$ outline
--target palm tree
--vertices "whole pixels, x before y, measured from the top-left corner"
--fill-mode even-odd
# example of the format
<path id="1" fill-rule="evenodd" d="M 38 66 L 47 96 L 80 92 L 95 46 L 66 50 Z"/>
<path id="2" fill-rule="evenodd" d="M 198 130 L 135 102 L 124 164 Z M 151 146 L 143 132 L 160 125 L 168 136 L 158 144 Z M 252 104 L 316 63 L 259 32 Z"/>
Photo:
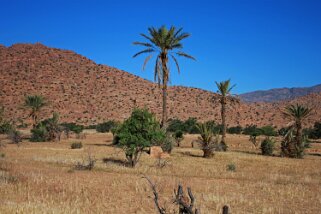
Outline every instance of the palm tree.
<path id="1" fill-rule="evenodd" d="M 162 127 L 166 127 L 167 117 L 167 86 L 169 79 L 170 73 L 169 64 L 169 57 L 173 60 L 176 65 L 178 71 L 180 74 L 180 68 L 177 60 L 175 56 L 180 56 L 195 60 L 195 58 L 181 51 L 183 47 L 181 41 L 184 39 L 189 37 L 191 35 L 188 33 L 182 32 L 183 28 L 176 29 L 176 27 L 172 26 L 168 29 L 164 26 L 159 28 L 149 27 L 148 29 L 149 35 L 143 34 L 139 34 L 143 37 L 149 41 L 145 42 L 135 42 L 132 44 L 137 45 L 143 46 L 147 48 L 135 54 L 133 57 L 136 57 L 142 54 L 149 53 L 144 62 L 143 67 L 143 71 L 147 63 L 153 56 L 156 52 L 156 61 L 154 71 L 154 80 L 158 82 L 159 86 L 162 86 L 163 97 L 162 116 L 162 121 L 161 123 Z"/>
<path id="2" fill-rule="evenodd" d="M 226 111 L 227 97 L 231 95 L 231 90 L 236 86 L 234 85 L 231 86 L 230 79 L 228 80 L 224 81 L 217 83 L 219 82 L 215 82 L 217 86 L 218 90 L 218 92 L 220 95 L 221 111 L 222 129 L 222 136 L 221 143 L 223 147 L 223 149 L 225 152 L 227 148 L 225 140 L 226 136 L 226 128 L 227 130 L 226 123 Z"/>
<path id="3" fill-rule="evenodd" d="M 213 156 L 214 155 L 214 151 L 218 146 L 219 139 L 217 135 L 213 132 L 213 127 L 211 123 L 200 123 L 202 124 L 197 124 L 196 126 L 200 133 L 199 142 L 203 151 L 203 157 L 205 158 L 209 158 Z"/>
<path id="4" fill-rule="evenodd" d="M 40 95 L 29 95 L 31 96 L 26 96 L 25 99 L 24 106 L 30 109 L 31 110 L 29 116 L 30 117 L 32 118 L 34 122 L 33 127 L 37 127 L 36 126 L 38 123 L 39 122 L 38 119 L 40 111 L 47 103 L 45 101 L 44 97 L 43 97 Z"/>
<path id="5" fill-rule="evenodd" d="M 306 118 L 310 116 L 312 109 L 309 108 L 298 104 L 294 105 L 291 105 L 286 107 L 284 112 L 283 113 L 286 118 L 288 118 L 293 121 L 293 125 L 290 129 L 290 130 L 286 136 L 289 142 L 288 143 L 288 147 L 287 149 L 290 157 L 302 157 L 303 155 L 304 144 L 302 123 Z M 295 136 L 293 138 L 293 132 L 295 132 Z"/>

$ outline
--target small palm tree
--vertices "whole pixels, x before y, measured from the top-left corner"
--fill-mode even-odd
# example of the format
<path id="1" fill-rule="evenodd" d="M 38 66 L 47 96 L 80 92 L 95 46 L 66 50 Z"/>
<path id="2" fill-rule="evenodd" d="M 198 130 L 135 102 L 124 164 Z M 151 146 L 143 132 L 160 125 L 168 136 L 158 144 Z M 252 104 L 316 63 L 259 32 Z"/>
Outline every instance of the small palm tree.
<path id="1" fill-rule="evenodd" d="M 231 85 L 230 79 L 225 81 L 219 82 L 215 82 L 217 86 L 218 90 L 218 92 L 220 95 L 221 111 L 222 129 L 222 136 L 221 143 L 223 147 L 223 150 L 226 151 L 227 147 L 225 139 L 226 137 L 226 128 L 227 130 L 226 123 L 226 109 L 227 99 L 230 95 L 231 97 L 231 90 L 237 85 Z"/>
<path id="2" fill-rule="evenodd" d="M 196 126 L 200 133 L 199 142 L 203 151 L 203 157 L 205 158 L 209 158 L 213 156 L 214 154 L 214 150 L 218 148 L 218 139 L 217 135 L 214 134 L 213 130 L 213 126 L 209 123 L 201 123 Z"/>
<path id="3" fill-rule="evenodd" d="M 159 86 L 161 85 L 163 93 L 162 120 L 161 124 L 163 128 L 167 120 L 167 86 L 169 79 L 170 75 L 169 62 L 169 57 L 173 60 L 180 74 L 180 68 L 177 60 L 175 55 L 184 57 L 195 60 L 195 58 L 179 50 L 183 48 L 181 41 L 189 37 L 191 35 L 188 33 L 182 32 L 182 28 L 177 29 L 173 26 L 168 29 L 164 26 L 158 28 L 152 27 L 148 28 L 149 35 L 141 34 L 140 35 L 149 41 L 147 42 L 135 42 L 132 44 L 137 45 L 143 46 L 147 48 L 135 54 L 133 57 L 136 57 L 142 54 L 149 53 L 144 62 L 143 67 L 143 71 L 147 63 L 153 56 L 154 52 L 157 54 L 156 58 L 156 62 L 154 70 L 154 80 L 158 82 Z"/>
<path id="4" fill-rule="evenodd" d="M 35 126 L 39 123 L 39 119 L 38 121 L 40 110 L 47 104 L 45 101 L 44 97 L 43 97 L 39 95 L 29 95 L 31 96 L 26 96 L 25 99 L 24 105 L 25 107 L 30 109 L 31 110 L 29 116 L 30 117 L 32 118 L 34 122 L 33 127 L 37 127 Z"/>
<path id="5" fill-rule="evenodd" d="M 283 113 L 284 116 L 289 119 L 292 120 L 293 124 L 290 128 L 288 133 L 287 133 L 285 137 L 285 141 L 287 142 L 285 150 L 287 150 L 285 153 L 289 156 L 299 158 L 303 157 L 304 145 L 303 131 L 302 124 L 305 119 L 311 115 L 312 109 L 309 108 L 298 104 L 294 105 L 291 105 L 286 107 L 284 112 Z"/>

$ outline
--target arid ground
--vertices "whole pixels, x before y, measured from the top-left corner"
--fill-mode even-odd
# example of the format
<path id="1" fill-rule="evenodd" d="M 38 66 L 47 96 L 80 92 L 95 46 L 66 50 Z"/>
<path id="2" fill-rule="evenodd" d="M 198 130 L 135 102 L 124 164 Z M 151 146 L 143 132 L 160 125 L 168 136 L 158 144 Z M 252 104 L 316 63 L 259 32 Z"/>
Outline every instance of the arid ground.
<path id="1" fill-rule="evenodd" d="M 147 154 L 143 154 L 141 161 L 135 169 L 124 166 L 125 157 L 123 151 L 111 145 L 112 135 L 88 132 L 86 139 L 81 140 L 75 139 L 64 140 L 58 143 L 35 143 L 23 142 L 20 146 L 9 144 L 2 151 L 6 155 L 1 160 L 0 183 L 0 213 L 156 213 L 149 183 L 141 176 L 146 175 L 156 182 L 162 204 L 169 210 L 177 208 L 172 204 L 173 198 L 173 190 L 180 184 L 191 187 L 196 199 L 196 206 L 200 208 L 202 214 L 213 213 L 220 213 L 221 208 L 226 204 L 231 208 L 231 213 L 292 213 L 321 213 L 321 144 L 313 143 L 304 159 L 292 159 L 278 157 L 279 147 L 275 157 L 266 157 L 259 154 L 259 149 L 255 149 L 249 141 L 247 136 L 237 135 L 229 135 L 227 139 L 230 151 L 217 153 L 210 159 L 201 158 L 202 153 L 200 149 L 191 147 L 191 141 L 198 136 L 186 135 L 183 146 L 179 148 L 175 147 L 170 157 L 163 168 L 157 167 L 157 159 L 153 159 Z M 88 153 L 94 156 L 97 160 L 95 167 L 92 171 L 86 171 L 72 170 L 76 163 L 87 159 Z M 82 141 L 85 146 L 81 149 L 70 149 L 70 144 L 75 141 Z M 234 164 L 236 168 L 235 172 L 227 170 L 227 164 Z"/>

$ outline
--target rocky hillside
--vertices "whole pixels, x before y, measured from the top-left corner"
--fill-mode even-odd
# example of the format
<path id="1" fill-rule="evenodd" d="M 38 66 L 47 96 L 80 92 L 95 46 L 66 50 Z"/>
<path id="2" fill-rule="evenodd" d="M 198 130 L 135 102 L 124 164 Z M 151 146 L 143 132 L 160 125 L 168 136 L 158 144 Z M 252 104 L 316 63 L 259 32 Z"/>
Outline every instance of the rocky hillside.
<path id="1" fill-rule="evenodd" d="M 310 87 L 292 88 L 280 88 L 272 89 L 264 91 L 257 91 L 246 93 L 239 95 L 242 100 L 246 102 L 273 102 L 287 100 L 292 100 L 296 98 L 308 95 L 314 93 L 320 93 L 321 91 L 321 84 Z"/>
<path id="2" fill-rule="evenodd" d="M 42 118 L 46 118 L 54 111 L 60 112 L 62 121 L 86 124 L 95 124 L 109 119 L 122 120 L 128 117 L 135 106 L 142 107 L 146 106 L 160 118 L 161 110 L 161 92 L 157 85 L 139 77 L 112 67 L 97 64 L 83 56 L 67 50 L 49 48 L 41 44 L 16 44 L 10 47 L 0 46 L 0 104 L 5 106 L 8 117 L 13 118 L 18 121 L 20 119 L 26 120 L 27 110 L 22 107 L 25 95 L 40 94 L 47 98 L 49 104 L 43 112 Z M 211 92 L 195 88 L 181 87 L 169 87 L 168 102 L 169 114 L 171 118 L 186 119 L 190 117 L 194 117 L 202 121 L 213 120 L 220 122 L 220 107 L 217 95 Z M 269 124 L 281 126 L 287 123 L 282 117 L 281 111 L 288 102 L 274 103 L 242 103 L 232 102 L 229 106 L 227 116 L 229 126 L 255 124 L 260 126 Z M 321 94 L 316 94 L 300 98 L 296 101 L 315 107 L 314 115 L 309 119 L 309 125 L 320 118 Z"/>

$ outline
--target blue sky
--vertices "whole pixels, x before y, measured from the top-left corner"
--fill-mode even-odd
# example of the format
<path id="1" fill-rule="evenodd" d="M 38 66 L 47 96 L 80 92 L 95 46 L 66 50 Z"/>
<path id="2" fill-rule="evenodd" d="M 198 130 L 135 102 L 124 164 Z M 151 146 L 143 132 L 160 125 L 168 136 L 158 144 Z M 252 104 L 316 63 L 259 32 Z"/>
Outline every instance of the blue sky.
<path id="1" fill-rule="evenodd" d="M 233 92 L 238 93 L 279 87 L 310 86 L 321 83 L 321 1 L 315 0 L 252 0 L 235 1 L 229 0 L 213 1 L 164 1 L 130 1 L 112 0 L 108 1 L 88 0 L 44 0 L 40 1 L 24 0 L 0 0 L 1 5 L 0 22 L 0 43 L 9 46 L 15 43 L 31 43 L 40 42 L 48 46 L 72 50 L 102 64 L 106 64 L 152 80 L 153 74 L 154 61 L 150 61 L 144 72 L 141 68 L 145 57 L 131 58 L 140 48 L 131 44 L 135 41 L 143 41 L 139 34 L 146 33 L 149 26 L 174 25 L 178 27 L 183 27 L 185 31 L 191 33 L 191 37 L 184 41 L 184 51 L 196 57 L 197 61 L 180 58 L 181 75 L 178 75 L 174 65 L 171 71 L 171 84 L 196 87 L 216 92 L 215 82 L 231 78 L 233 83 L 238 84 Z"/>

